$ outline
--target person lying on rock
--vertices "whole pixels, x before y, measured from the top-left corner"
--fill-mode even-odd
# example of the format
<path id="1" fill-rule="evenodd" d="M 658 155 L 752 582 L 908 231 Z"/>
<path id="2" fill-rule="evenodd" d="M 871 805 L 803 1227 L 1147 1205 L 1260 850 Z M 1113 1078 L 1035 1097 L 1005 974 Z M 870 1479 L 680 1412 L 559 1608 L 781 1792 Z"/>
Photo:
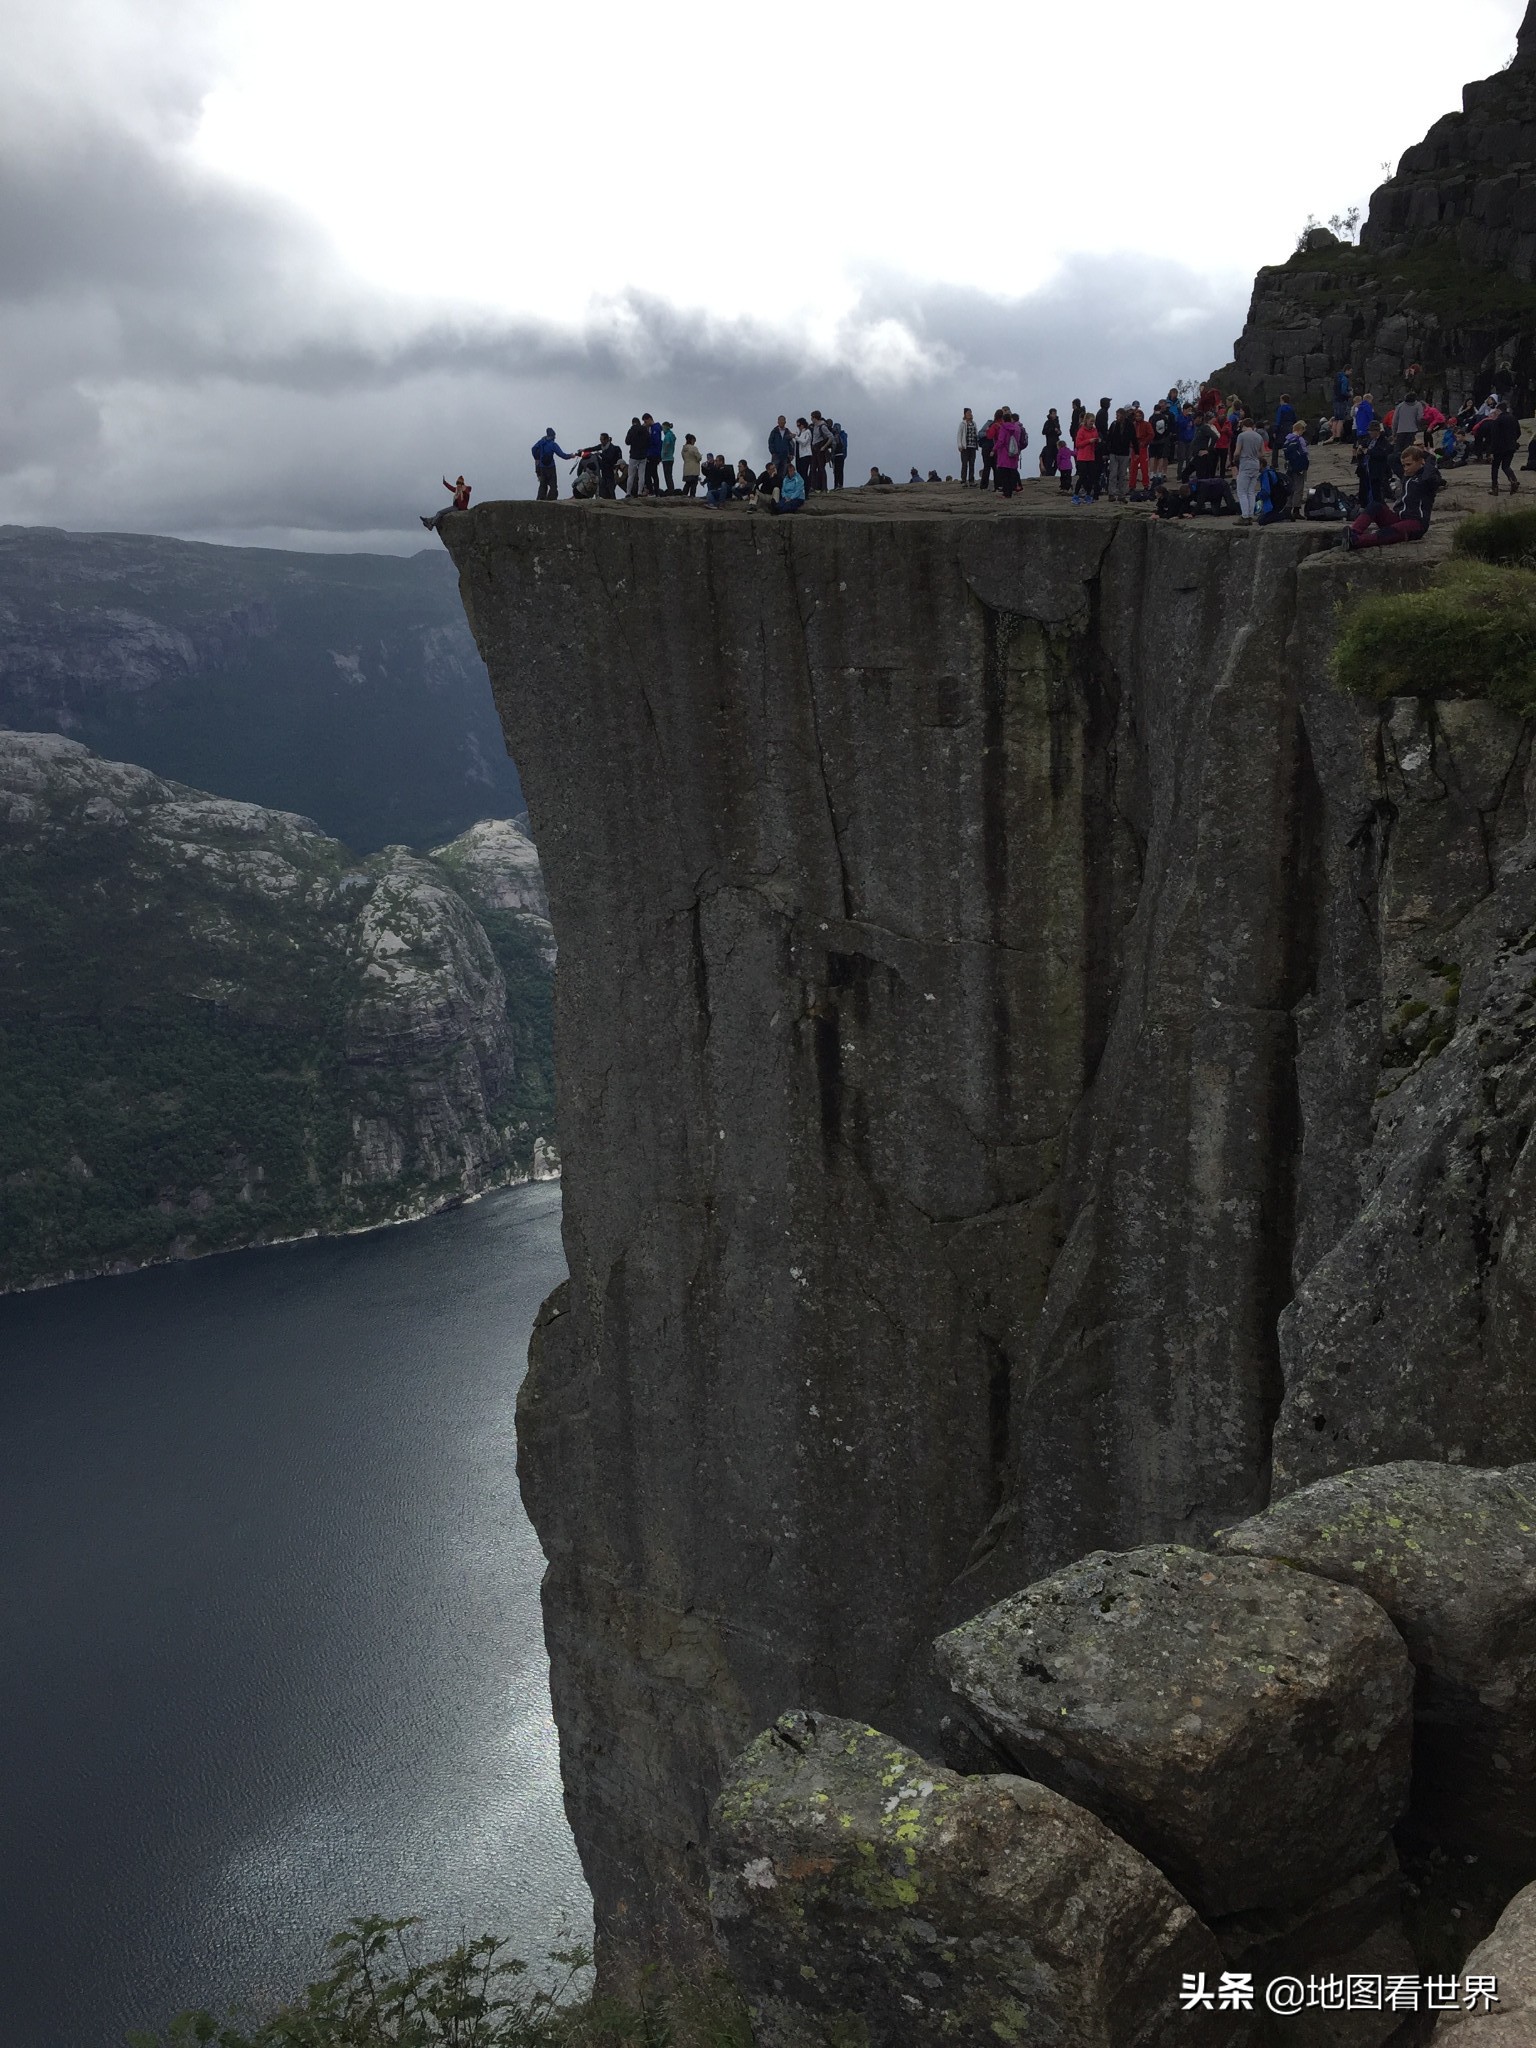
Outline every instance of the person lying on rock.
<path id="1" fill-rule="evenodd" d="M 452 504 L 431 515 L 420 515 L 422 525 L 430 530 L 440 530 L 440 521 L 448 511 L 463 511 L 468 509 L 472 488 L 461 473 L 452 485 L 445 477 L 442 481 L 444 489 L 452 493 Z"/>
<path id="2" fill-rule="evenodd" d="M 1421 446 L 1414 445 L 1402 451 L 1403 488 L 1397 508 L 1377 501 L 1360 513 L 1344 534 L 1343 546 L 1357 550 L 1387 546 L 1422 537 L 1430 523 L 1434 498 L 1442 482 L 1437 463 Z"/>

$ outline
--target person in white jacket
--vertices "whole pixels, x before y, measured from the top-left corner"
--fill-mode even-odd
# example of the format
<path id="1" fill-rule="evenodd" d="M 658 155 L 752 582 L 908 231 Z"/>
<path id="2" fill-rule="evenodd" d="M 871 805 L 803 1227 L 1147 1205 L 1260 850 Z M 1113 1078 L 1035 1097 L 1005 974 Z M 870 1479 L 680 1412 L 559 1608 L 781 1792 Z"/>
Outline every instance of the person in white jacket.
<path id="1" fill-rule="evenodd" d="M 979 431 L 971 408 L 966 406 L 957 433 L 957 448 L 960 459 L 960 480 L 963 485 L 974 485 L 976 456 L 979 440 Z"/>

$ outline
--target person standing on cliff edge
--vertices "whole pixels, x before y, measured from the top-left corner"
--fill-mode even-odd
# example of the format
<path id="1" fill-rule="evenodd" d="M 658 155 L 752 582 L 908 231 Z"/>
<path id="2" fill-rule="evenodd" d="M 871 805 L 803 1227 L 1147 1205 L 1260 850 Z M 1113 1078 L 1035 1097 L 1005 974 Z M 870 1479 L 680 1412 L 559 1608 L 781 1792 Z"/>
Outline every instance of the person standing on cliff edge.
<path id="1" fill-rule="evenodd" d="M 554 428 L 548 427 L 541 439 L 532 444 L 531 452 L 538 480 L 537 501 L 557 500 L 559 495 L 557 472 L 555 466 L 556 458 L 570 460 L 575 458 L 559 447 Z"/>
<path id="2" fill-rule="evenodd" d="M 960 481 L 962 486 L 974 486 L 976 457 L 979 439 L 979 430 L 973 416 L 972 407 L 965 406 L 957 434 L 957 449 L 960 460 Z"/>

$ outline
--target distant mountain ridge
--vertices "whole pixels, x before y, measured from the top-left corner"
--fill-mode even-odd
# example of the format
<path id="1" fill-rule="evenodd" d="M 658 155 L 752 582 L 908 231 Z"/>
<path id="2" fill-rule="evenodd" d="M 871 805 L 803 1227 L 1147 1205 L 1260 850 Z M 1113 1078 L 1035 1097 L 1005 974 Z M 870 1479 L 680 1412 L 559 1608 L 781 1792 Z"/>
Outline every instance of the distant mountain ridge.
<path id="1" fill-rule="evenodd" d="M 210 792 L 302 814 L 361 853 L 395 842 L 425 847 L 451 839 L 479 819 L 516 816 L 524 808 L 516 771 L 508 759 L 484 669 L 466 624 L 451 562 L 436 545 L 410 557 L 302 554 L 184 542 L 163 537 L 0 526 L 0 727 L 62 733 L 101 753 Z"/>
<path id="2" fill-rule="evenodd" d="M 361 860 L 303 816 L 219 797 L 97 755 L 59 735 L 0 732 L 0 1290 L 253 1243 L 405 1219 L 509 1180 L 552 1170 L 551 943 L 536 858 L 528 840 L 505 820 L 447 844 L 436 859 L 394 845 Z"/>

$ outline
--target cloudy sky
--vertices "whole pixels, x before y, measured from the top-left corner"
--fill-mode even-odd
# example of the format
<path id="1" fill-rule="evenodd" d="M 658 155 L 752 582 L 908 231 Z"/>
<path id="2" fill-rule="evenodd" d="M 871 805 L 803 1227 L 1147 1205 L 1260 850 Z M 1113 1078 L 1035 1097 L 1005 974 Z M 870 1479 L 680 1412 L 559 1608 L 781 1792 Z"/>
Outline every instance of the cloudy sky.
<path id="1" fill-rule="evenodd" d="M 732 455 L 757 453 L 777 411 L 833 410 L 850 429 L 852 471 L 950 468 L 959 406 L 1017 405 L 1030 425 L 1075 394 L 1143 397 L 1228 360 L 1256 265 L 1286 256 L 1303 221 L 1363 202 L 1402 149 L 1512 51 L 1524 0 L 1459 0 L 1452 32 L 1437 0 L 1294 0 L 1282 11 L 1197 0 L 1082 0 L 1070 8 L 964 0 L 929 8 L 823 1 L 455 0 L 0 0 L 0 521 L 326 548 L 416 548 L 441 475 L 464 469 L 481 497 L 532 494 L 528 444 L 549 423 L 568 448 L 649 408 Z"/>

